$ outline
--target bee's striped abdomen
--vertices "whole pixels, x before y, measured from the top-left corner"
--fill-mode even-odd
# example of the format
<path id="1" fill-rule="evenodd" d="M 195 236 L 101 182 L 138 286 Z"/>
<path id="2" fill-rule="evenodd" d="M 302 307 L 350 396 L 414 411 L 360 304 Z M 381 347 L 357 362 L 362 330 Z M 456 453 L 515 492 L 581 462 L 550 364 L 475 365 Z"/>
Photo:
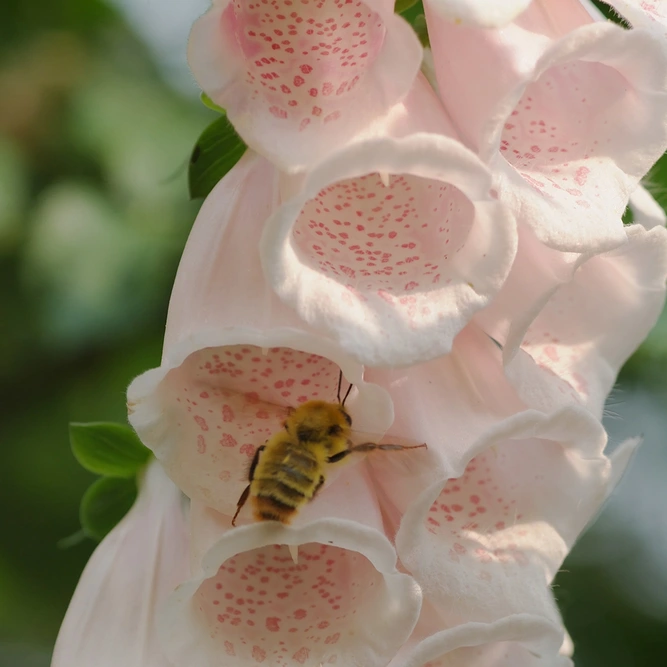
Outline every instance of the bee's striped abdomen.
<path id="1" fill-rule="evenodd" d="M 266 461 L 257 472 L 252 484 L 252 491 L 254 512 L 256 520 L 272 520 L 288 523 L 299 508 L 312 498 L 319 484 L 321 476 L 318 461 L 308 452 L 293 446 L 288 446 L 277 456 Z"/>

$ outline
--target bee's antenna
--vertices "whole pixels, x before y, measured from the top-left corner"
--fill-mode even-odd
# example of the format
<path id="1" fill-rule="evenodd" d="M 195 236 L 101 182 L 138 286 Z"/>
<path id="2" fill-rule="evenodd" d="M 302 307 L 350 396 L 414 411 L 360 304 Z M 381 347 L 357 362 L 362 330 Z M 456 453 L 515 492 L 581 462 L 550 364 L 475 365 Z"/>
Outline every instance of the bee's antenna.
<path id="1" fill-rule="evenodd" d="M 339 376 L 337 392 L 337 400 L 340 405 L 341 402 L 340 395 L 342 380 L 342 370 L 339 371 Z"/>
<path id="2" fill-rule="evenodd" d="M 342 401 L 341 405 L 344 406 L 347 399 L 350 393 L 353 386 L 354 385 L 350 383 L 346 393 Z"/>

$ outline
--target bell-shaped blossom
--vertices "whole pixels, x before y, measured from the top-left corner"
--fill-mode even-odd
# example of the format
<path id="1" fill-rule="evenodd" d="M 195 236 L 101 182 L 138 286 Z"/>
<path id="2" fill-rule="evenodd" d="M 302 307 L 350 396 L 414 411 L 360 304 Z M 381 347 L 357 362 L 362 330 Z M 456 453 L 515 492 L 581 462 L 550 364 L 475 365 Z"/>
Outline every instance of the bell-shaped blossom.
<path id="1" fill-rule="evenodd" d="M 605 442 L 602 429 L 586 412 L 570 408 L 548 415 L 527 412 L 505 420 L 478 440 L 472 450 L 474 454 L 462 475 L 431 485 L 410 507 L 404 516 L 396 540 L 399 557 L 430 599 L 442 609 L 449 627 L 470 621 L 493 622 L 510 614 L 531 613 L 558 624 L 559 617 L 549 585 L 580 531 L 599 510 L 617 476 L 612 467 L 617 461 L 623 469 L 632 450 L 632 442 L 611 462 L 600 452 Z"/>
<path id="2" fill-rule="evenodd" d="M 402 18 L 394 14 L 394 0 L 298 0 L 278 0 L 254 3 L 250 0 L 215 0 L 212 9 L 195 23 L 189 43 L 189 62 L 197 81 L 213 100 L 226 109 L 231 122 L 249 146 L 287 170 L 298 170 L 312 164 L 363 130 L 407 93 L 420 67 L 422 50 L 414 31 Z"/>
<path id="3" fill-rule="evenodd" d="M 383 533 L 383 518 L 363 466 L 351 465 L 307 507 L 300 513 L 293 528 L 270 522 L 258 523 L 230 530 L 229 518 L 193 502 L 191 520 L 194 562 L 200 564 L 193 579 L 179 587 L 167 602 L 158 622 L 166 653 L 175 663 L 198 667 L 222 664 L 232 667 L 261 663 L 289 666 L 320 664 L 361 664 L 380 667 L 387 664 L 410 634 L 418 618 L 422 593 L 411 577 L 397 570 L 395 550 Z M 299 550 L 295 563 L 288 545 Z"/>
<path id="4" fill-rule="evenodd" d="M 626 30 L 607 22 L 595 22 L 589 10 L 577 0 L 535 0 L 524 13 L 500 31 L 456 25 L 437 16 L 434 0 L 426 5 L 435 69 L 442 98 L 459 134 L 497 172 L 499 197 L 511 207 L 520 223 L 529 225 L 540 242 L 565 252 L 599 252 L 623 243 L 624 234 L 620 218 L 633 190 L 667 146 L 667 50 L 648 30 Z M 484 80 L 484 85 L 470 84 Z"/>
<path id="5" fill-rule="evenodd" d="M 664 301 L 665 267 L 665 245 L 664 212 L 645 189 L 640 187 L 631 197 L 630 205 L 637 221 L 634 225 L 624 227 L 626 242 L 617 249 L 601 254 L 564 253 L 544 247 L 526 227 L 520 227 L 518 252 L 510 274 L 503 288 L 491 305 L 476 315 L 475 322 L 503 346 L 505 359 L 508 364 L 521 346 L 535 354 L 541 365 L 555 370 L 560 367 L 565 378 L 587 396 L 592 392 L 589 405 L 595 414 L 601 415 L 602 405 L 621 366 L 654 326 Z"/>
<path id="6" fill-rule="evenodd" d="M 52 667 L 171 667 L 158 641 L 156 621 L 157 613 L 175 587 L 190 576 L 188 549 L 188 531 L 182 505 L 183 495 L 166 476 L 158 463 L 149 464 L 141 483 L 138 498 L 132 509 L 98 546 L 84 570 L 60 630 L 53 654 Z"/>
<path id="7" fill-rule="evenodd" d="M 667 275 L 667 230 L 660 225 L 647 229 L 637 223 L 626 228 L 627 244 L 609 252 L 595 256 L 582 263 L 569 282 L 559 287 L 529 327 L 520 348 L 531 355 L 541 367 L 567 381 L 580 397 L 581 401 L 598 417 L 602 416 L 603 405 L 621 367 L 655 324 L 664 306 Z"/>
<path id="8" fill-rule="evenodd" d="M 494 195 L 492 176 L 475 155 L 452 137 L 448 121 L 426 80 L 420 77 L 405 102 L 395 107 L 372 138 L 347 146 L 319 164 L 296 184 L 287 182 L 294 194 L 280 206 L 266 224 L 261 244 L 262 261 L 267 278 L 280 297 L 305 321 L 337 340 L 340 345 L 363 363 L 373 365 L 402 365 L 429 359 L 449 351 L 453 339 L 475 312 L 487 305 L 505 282 L 516 250 L 516 223 Z"/>
<path id="9" fill-rule="evenodd" d="M 442 630 L 446 623 L 437 607 L 424 602 L 419 622 L 412 635 L 390 667 L 522 667 L 572 667 L 572 662 L 562 648 L 563 627 L 540 617 L 525 613 L 511 615 L 491 623 L 472 622 Z"/>

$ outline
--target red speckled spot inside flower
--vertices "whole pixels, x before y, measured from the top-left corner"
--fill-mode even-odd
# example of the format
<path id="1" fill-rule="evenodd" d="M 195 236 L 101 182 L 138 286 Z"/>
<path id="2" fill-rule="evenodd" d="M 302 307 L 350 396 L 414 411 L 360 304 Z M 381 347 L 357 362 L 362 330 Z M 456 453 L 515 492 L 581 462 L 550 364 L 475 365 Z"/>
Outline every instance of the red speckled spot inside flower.
<path id="1" fill-rule="evenodd" d="M 356 88 L 362 86 L 365 73 L 376 57 L 383 44 L 385 28 L 381 19 L 362 2 L 347 0 L 259 0 L 249 2 L 234 0 L 222 18 L 231 26 L 245 59 L 245 85 L 252 90 L 252 99 L 262 99 L 270 113 L 277 119 L 296 121 L 302 129 L 315 122 L 324 125 L 338 120 L 345 113 L 346 97 Z"/>
<path id="2" fill-rule="evenodd" d="M 305 205 L 294 227 L 293 238 L 302 260 L 326 275 L 360 293 L 373 292 L 384 298 L 419 291 L 424 291 L 446 284 L 455 270 L 451 265 L 465 243 L 474 219 L 474 206 L 457 188 L 443 182 L 406 175 L 389 176 L 389 187 L 385 186 L 377 173 L 336 183 L 324 189 Z"/>
<path id="3" fill-rule="evenodd" d="M 530 562 L 525 546 L 530 530 L 523 526 L 525 503 L 530 501 L 525 497 L 532 488 L 520 474 L 513 477 L 506 462 L 510 461 L 503 450 L 512 445 L 503 445 L 476 457 L 467 467 L 462 477 L 449 480 L 437 500 L 433 503 L 425 520 L 426 529 L 433 535 L 443 539 L 447 544 L 447 558 L 452 562 L 458 562 L 463 557 L 470 558 L 478 564 L 509 564 L 524 566 Z M 531 476 L 531 482 L 538 483 L 544 479 L 545 471 L 537 468 Z"/>
<path id="4" fill-rule="evenodd" d="M 618 71 L 601 64 L 578 61 L 550 68 L 540 79 L 529 86 L 504 126 L 500 149 L 503 156 L 533 187 L 548 197 L 558 197 L 559 204 L 576 210 L 587 209 L 604 198 L 606 180 L 609 176 L 608 169 L 599 169 L 608 162 L 609 146 L 620 130 L 608 111 L 623 102 L 628 93 L 628 83 Z"/>
<path id="5" fill-rule="evenodd" d="M 311 543 L 299 546 L 299 563 L 295 565 L 286 546 L 274 545 L 242 553 L 226 561 L 215 576 L 205 581 L 195 595 L 194 602 L 211 636 L 227 654 L 245 657 L 250 664 L 265 663 L 279 667 L 294 664 L 335 664 L 338 660 L 338 642 L 354 642 L 355 627 L 382 597 L 382 577 L 362 554 L 327 545 Z"/>

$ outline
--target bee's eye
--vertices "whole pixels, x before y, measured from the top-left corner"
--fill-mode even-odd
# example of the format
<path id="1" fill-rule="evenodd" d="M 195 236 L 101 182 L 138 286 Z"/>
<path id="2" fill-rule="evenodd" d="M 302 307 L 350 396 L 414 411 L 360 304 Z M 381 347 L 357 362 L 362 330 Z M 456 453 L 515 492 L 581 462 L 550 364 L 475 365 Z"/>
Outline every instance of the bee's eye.
<path id="1" fill-rule="evenodd" d="M 329 435 L 332 436 L 340 435 L 340 434 L 342 430 L 340 426 L 338 425 L 333 425 L 329 427 L 328 432 Z"/>

